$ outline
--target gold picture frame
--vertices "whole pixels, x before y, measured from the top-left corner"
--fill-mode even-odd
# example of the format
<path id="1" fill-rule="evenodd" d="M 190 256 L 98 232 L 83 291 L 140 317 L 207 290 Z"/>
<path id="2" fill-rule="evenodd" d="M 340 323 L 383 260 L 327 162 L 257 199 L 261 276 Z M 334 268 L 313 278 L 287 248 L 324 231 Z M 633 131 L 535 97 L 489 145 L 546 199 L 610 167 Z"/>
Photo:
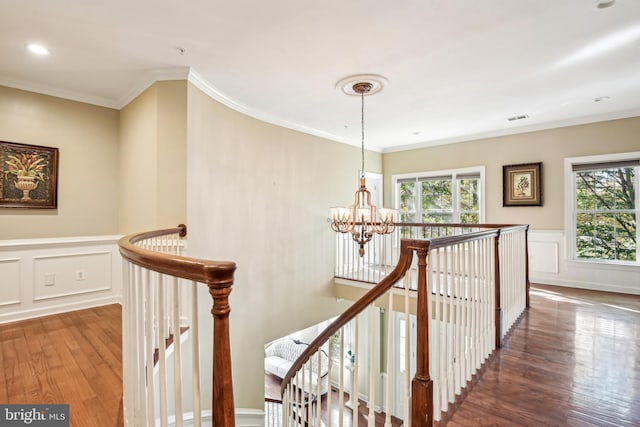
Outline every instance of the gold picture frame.
<path id="1" fill-rule="evenodd" d="M 58 156 L 58 148 L 40 146 L 0 141 L 0 208 L 18 208 L 57 209 Z"/>
<path id="2" fill-rule="evenodd" d="M 542 206 L 542 162 L 532 163 L 508 165 L 503 166 L 503 207 L 518 206 Z"/>

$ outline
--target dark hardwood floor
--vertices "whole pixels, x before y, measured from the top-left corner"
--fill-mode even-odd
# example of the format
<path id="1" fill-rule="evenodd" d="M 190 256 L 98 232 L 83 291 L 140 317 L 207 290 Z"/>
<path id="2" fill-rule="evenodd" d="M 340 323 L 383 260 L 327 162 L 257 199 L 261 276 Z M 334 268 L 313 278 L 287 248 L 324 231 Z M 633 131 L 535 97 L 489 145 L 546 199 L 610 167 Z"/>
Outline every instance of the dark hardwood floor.
<path id="1" fill-rule="evenodd" d="M 475 385 L 447 425 L 451 427 L 468 426 L 478 427 L 487 426 L 583 426 L 640 426 L 640 297 L 538 285 L 533 285 L 531 291 L 531 307 L 505 342 L 503 349 L 496 352 L 479 382 Z"/>
<path id="2" fill-rule="evenodd" d="M 31 403 L 35 404 L 66 403 L 70 405 L 70 425 L 81 427 L 122 426 L 122 421 L 117 418 L 122 393 L 121 310 L 120 304 L 106 306 L 0 325 L 0 403 Z"/>
<path id="3" fill-rule="evenodd" d="M 531 307 L 488 365 L 482 377 L 453 416 L 447 426 L 581 426 L 640 426 L 640 297 L 535 285 L 531 292 Z M 121 310 L 119 305 L 106 306 L 8 324 L 0 325 L 0 403 L 70 403 L 71 426 L 119 426 L 118 411 L 122 391 L 121 328 Z"/>

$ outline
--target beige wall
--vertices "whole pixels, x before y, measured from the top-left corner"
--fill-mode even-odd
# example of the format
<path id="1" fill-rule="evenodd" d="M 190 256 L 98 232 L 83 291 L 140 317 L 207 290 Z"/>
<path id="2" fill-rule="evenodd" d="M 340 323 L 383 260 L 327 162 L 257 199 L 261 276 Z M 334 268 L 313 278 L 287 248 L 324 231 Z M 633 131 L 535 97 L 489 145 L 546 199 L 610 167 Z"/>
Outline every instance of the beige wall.
<path id="1" fill-rule="evenodd" d="M 174 226 L 185 221 L 186 215 L 186 116 L 187 81 L 166 81 L 155 83 L 120 111 L 120 178 L 121 182 L 119 204 L 119 230 L 124 234 L 141 231 Z"/>
<path id="2" fill-rule="evenodd" d="M 237 263 L 236 279 L 231 296 L 231 331 L 236 407 L 262 408 L 264 395 L 263 372 L 263 345 L 274 339 L 317 323 L 343 311 L 346 305 L 337 303 L 333 293 L 334 235 L 327 222 L 329 206 L 351 203 L 356 189 L 360 160 L 358 148 L 337 143 L 262 122 L 224 107 L 190 84 L 188 102 L 188 189 L 187 194 L 190 255 L 212 259 L 230 259 Z M 369 152 L 366 169 L 380 172 L 381 155 Z M 203 308 L 204 324 L 211 315 Z"/>
<path id="3" fill-rule="evenodd" d="M 533 229 L 549 229 L 560 230 L 564 228 L 564 158 L 609 153 L 636 151 L 640 149 L 640 117 L 626 119 L 596 123 L 486 139 L 393 153 L 384 153 L 383 158 L 385 204 L 391 205 L 391 175 L 397 174 L 459 168 L 482 165 L 486 166 L 486 223 L 529 223 Z M 502 207 L 502 165 L 543 162 L 543 207 Z"/>
<path id="4" fill-rule="evenodd" d="M 119 178 L 118 173 L 118 136 L 119 116 L 116 110 L 0 86 L 0 140 L 59 148 L 58 209 L 54 210 L 0 208 L 0 240 L 9 239 L 117 234 L 117 211 Z"/>

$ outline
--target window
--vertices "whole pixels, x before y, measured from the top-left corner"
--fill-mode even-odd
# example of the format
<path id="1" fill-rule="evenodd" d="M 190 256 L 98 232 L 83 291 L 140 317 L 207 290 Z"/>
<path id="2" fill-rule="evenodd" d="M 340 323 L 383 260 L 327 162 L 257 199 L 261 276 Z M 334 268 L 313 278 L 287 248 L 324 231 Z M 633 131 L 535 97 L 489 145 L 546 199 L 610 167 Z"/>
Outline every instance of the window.
<path id="1" fill-rule="evenodd" d="M 638 263 L 638 235 L 637 220 L 639 215 L 638 198 L 640 167 L 640 153 L 629 153 L 629 155 L 615 155 L 568 159 L 567 168 L 570 172 L 569 180 L 571 199 L 571 214 L 570 223 L 573 258 L 578 260 L 599 261 L 611 261 L 627 263 Z"/>
<path id="2" fill-rule="evenodd" d="M 482 190 L 484 183 L 484 167 L 478 167 L 457 170 L 434 172 L 397 176 L 393 177 L 396 200 L 396 206 L 399 210 L 400 222 L 447 223 L 461 223 L 470 224 L 483 222 L 483 209 Z"/>

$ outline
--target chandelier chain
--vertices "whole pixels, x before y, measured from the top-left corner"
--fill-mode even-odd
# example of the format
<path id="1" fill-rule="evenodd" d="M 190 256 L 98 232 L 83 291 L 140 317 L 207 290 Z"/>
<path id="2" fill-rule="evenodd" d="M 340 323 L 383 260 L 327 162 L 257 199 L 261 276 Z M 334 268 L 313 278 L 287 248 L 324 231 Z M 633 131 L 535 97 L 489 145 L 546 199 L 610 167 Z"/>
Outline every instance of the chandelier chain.
<path id="1" fill-rule="evenodd" d="M 364 132 L 364 92 L 361 92 L 361 160 L 362 164 L 361 169 L 361 177 L 365 177 L 364 164 L 364 137 L 365 139 Z"/>

